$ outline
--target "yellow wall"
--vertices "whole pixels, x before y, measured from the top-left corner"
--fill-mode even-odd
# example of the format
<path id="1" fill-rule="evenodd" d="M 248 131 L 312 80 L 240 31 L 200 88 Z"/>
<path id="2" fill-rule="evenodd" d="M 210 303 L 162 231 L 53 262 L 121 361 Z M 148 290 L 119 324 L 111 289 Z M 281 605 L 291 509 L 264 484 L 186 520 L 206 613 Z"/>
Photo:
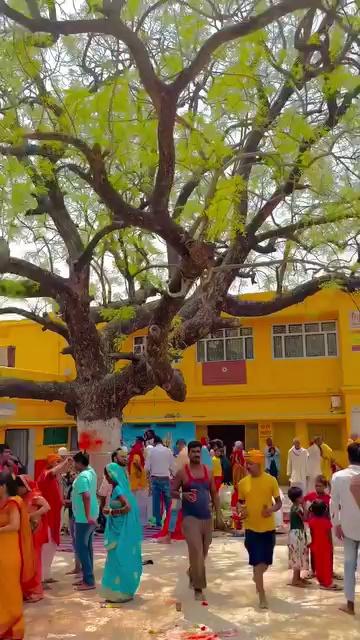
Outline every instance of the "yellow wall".
<path id="1" fill-rule="evenodd" d="M 181 405 L 170 401 L 162 390 L 156 389 L 146 395 L 131 401 L 125 411 L 127 420 L 160 418 L 170 414 L 179 419 L 196 417 L 199 422 L 216 421 L 222 416 L 224 421 L 266 420 L 271 417 L 276 420 L 283 420 L 305 418 L 313 420 L 321 420 L 333 416 L 330 410 L 330 399 L 333 394 L 345 396 L 354 388 L 360 392 L 360 352 L 351 352 L 351 333 L 349 327 L 349 314 L 355 307 L 354 302 L 347 294 L 326 289 L 303 303 L 268 317 L 245 319 L 242 324 L 253 328 L 255 360 L 247 361 L 247 385 L 205 386 L 201 385 L 202 365 L 196 362 L 196 346 L 189 348 L 185 353 L 179 368 L 183 370 L 188 388 L 187 400 Z M 272 355 L 272 324 L 336 320 L 338 324 L 338 344 L 339 356 L 335 358 L 311 358 L 275 360 Z M 124 350 L 132 350 L 132 336 L 123 345 Z M 262 299 L 269 297 L 265 295 L 255 297 Z"/>
<path id="2" fill-rule="evenodd" d="M 360 352 L 352 352 L 355 334 L 359 339 L 359 332 L 350 329 L 350 312 L 360 307 L 360 297 L 328 289 L 323 291 L 302 303 L 269 317 L 245 319 L 242 324 L 253 328 L 255 360 L 246 362 L 247 385 L 202 386 L 202 365 L 196 362 L 196 346 L 189 348 L 178 366 L 183 370 L 188 390 L 186 402 L 179 404 L 170 400 L 162 390 L 156 389 L 144 396 L 131 400 L 124 412 L 124 422 L 134 423 L 190 421 L 196 423 L 198 436 L 205 435 L 209 424 L 223 424 L 232 425 L 247 424 L 252 440 L 259 442 L 257 429 L 259 425 L 268 425 L 283 450 L 289 447 L 294 436 L 300 437 L 304 445 L 308 444 L 309 435 L 321 430 L 336 445 L 337 457 L 343 459 L 348 434 L 354 429 L 354 417 L 358 407 L 360 416 Z M 2 321 L 0 325 L 0 346 L 16 346 L 16 368 L 35 369 L 38 373 L 26 372 L 31 377 L 43 378 L 46 371 L 50 377 L 54 374 L 71 374 L 74 370 L 71 358 L 59 355 L 64 341 L 56 334 L 45 332 L 29 321 Z M 274 360 L 272 354 L 272 324 L 295 323 L 322 321 L 338 321 L 338 358 L 307 358 L 290 360 Z M 17 418 L 20 423 L 30 419 L 30 415 L 39 420 L 67 420 L 60 403 L 37 403 L 26 401 L 17 401 Z M 335 410 L 331 409 L 331 396 L 341 396 L 341 407 Z M 133 347 L 133 336 L 129 336 L 122 346 L 122 350 L 131 351 Z M 257 294 L 246 298 L 261 300 L 269 299 L 272 294 Z M 1 369 L 4 375 L 9 375 L 9 369 Z M 134 335 L 146 335 L 145 330 Z M 25 374 L 17 371 L 18 378 Z"/>
<path id="3" fill-rule="evenodd" d="M 61 350 L 67 345 L 62 337 L 50 331 L 43 331 L 41 326 L 30 321 L 0 321 L 0 346 L 15 346 L 15 364 L 16 368 L 60 374 L 64 374 L 74 371 L 74 366 L 73 359 L 69 356 L 65 356 L 61 355 Z"/>

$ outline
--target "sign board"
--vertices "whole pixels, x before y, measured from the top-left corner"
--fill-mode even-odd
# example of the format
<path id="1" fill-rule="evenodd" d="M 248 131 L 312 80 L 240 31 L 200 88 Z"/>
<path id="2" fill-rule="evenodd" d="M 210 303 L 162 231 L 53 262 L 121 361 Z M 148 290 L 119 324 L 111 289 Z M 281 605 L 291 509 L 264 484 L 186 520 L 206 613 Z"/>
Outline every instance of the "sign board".
<path id="1" fill-rule="evenodd" d="M 351 341 L 352 351 L 355 352 L 360 352 L 360 332 L 355 332 L 351 334 Z"/>
<path id="2" fill-rule="evenodd" d="M 259 423 L 259 438 L 262 439 L 266 439 L 273 436 L 272 424 L 270 423 Z"/>
<path id="3" fill-rule="evenodd" d="M 267 438 L 272 438 L 273 436 L 273 432 L 272 423 L 259 423 L 258 428 L 259 439 L 259 443 L 260 449 L 264 449 L 266 445 L 266 442 Z"/>
<path id="4" fill-rule="evenodd" d="M 350 329 L 355 330 L 360 330 L 360 311 L 354 311 L 350 312 Z"/>
<path id="5" fill-rule="evenodd" d="M 9 403 L 4 404 L 0 403 L 0 418 L 5 417 L 14 416 L 16 411 L 16 406 L 15 404 Z"/>

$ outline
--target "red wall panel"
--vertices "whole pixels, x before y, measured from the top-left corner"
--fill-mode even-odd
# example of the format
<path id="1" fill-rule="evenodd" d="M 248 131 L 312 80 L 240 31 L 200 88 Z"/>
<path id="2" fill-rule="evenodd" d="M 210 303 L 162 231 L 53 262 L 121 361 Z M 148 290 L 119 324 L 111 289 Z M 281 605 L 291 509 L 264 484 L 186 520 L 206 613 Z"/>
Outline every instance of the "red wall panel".
<path id="1" fill-rule="evenodd" d="M 208 362 L 202 364 L 202 379 L 203 385 L 215 385 L 238 384 L 246 384 L 247 380 L 246 369 L 246 360 L 239 360 L 237 361 L 226 361 Z"/>

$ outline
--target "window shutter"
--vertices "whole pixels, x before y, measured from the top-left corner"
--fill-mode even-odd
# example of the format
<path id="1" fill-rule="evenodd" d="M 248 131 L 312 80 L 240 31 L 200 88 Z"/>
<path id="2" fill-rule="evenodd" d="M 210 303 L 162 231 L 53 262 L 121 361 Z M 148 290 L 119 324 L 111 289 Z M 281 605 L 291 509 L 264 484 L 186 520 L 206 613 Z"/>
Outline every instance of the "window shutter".
<path id="1" fill-rule="evenodd" d="M 16 347 L 14 346 L 9 346 L 7 349 L 8 368 L 9 367 L 15 367 L 15 355 Z"/>

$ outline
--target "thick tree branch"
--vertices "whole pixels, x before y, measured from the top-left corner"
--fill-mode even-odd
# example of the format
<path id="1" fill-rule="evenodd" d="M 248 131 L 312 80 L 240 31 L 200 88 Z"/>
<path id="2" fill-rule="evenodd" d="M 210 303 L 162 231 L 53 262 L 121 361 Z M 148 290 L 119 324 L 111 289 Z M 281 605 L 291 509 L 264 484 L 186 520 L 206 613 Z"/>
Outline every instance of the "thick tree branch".
<path id="1" fill-rule="evenodd" d="M 67 328 L 65 324 L 59 321 L 53 320 L 47 313 L 41 316 L 31 311 L 24 309 L 16 307 L 2 307 L 0 310 L 0 315 L 12 314 L 23 317 L 36 323 L 42 326 L 44 331 L 48 330 L 56 333 L 62 336 L 67 342 L 69 337 Z"/>
<path id="2" fill-rule="evenodd" d="M 32 399 L 50 401 L 73 402 L 75 398 L 75 394 L 74 383 L 68 382 L 37 382 L 30 380 L 24 380 L 0 377 L 0 397 Z"/>
<path id="3" fill-rule="evenodd" d="M 262 13 L 251 17 L 239 23 L 227 26 L 213 34 L 203 45 L 190 65 L 181 72 L 174 82 L 173 85 L 178 95 L 183 91 L 209 63 L 212 55 L 221 45 L 247 35 L 264 28 L 271 23 L 292 12 L 298 10 L 317 7 L 321 10 L 322 6 L 319 0 L 284 0 L 276 5 L 273 5 Z"/>
<path id="4" fill-rule="evenodd" d="M 335 216 L 317 216 L 319 217 L 305 219 L 298 222 L 283 226 L 278 227 L 256 235 L 256 240 L 258 244 L 269 240 L 282 238 L 289 239 L 295 233 L 316 227 L 329 224 L 335 224 L 340 221 L 360 218 L 359 215 L 355 213 L 340 213 Z"/>
<path id="5" fill-rule="evenodd" d="M 352 292 L 360 290 L 360 277 L 347 277 L 341 274 L 336 274 L 330 276 L 326 275 L 300 285 L 288 292 L 271 300 L 264 302 L 249 301 L 238 299 L 232 296 L 227 296 L 222 307 L 223 311 L 233 316 L 254 317 L 269 315 L 294 305 L 302 302 L 307 298 L 317 293 L 331 283 L 339 285 L 339 287 L 346 291 Z"/>
<path id="6" fill-rule="evenodd" d="M 154 191 L 151 197 L 151 205 L 153 210 L 157 211 L 157 215 L 168 216 L 168 206 L 170 194 L 173 185 L 175 168 L 175 156 L 174 131 L 176 112 L 177 96 L 173 91 L 163 90 L 160 103 L 158 127 L 158 151 L 159 155 L 158 170 L 156 176 Z"/>
<path id="7" fill-rule="evenodd" d="M 76 262 L 76 268 L 79 272 L 81 270 L 91 262 L 94 252 L 96 248 L 103 238 L 115 231 L 124 229 L 124 224 L 120 223 L 114 223 L 105 226 L 96 233 L 90 241 L 82 254 Z"/>
<path id="8" fill-rule="evenodd" d="M 114 361 L 125 360 L 137 362 L 140 358 L 140 356 L 135 354 L 132 352 L 114 352 L 116 353 L 111 353 L 107 356 L 112 360 Z"/>
<path id="9" fill-rule="evenodd" d="M 50 215 L 69 253 L 70 259 L 75 259 L 83 249 L 83 245 L 80 234 L 67 209 L 63 195 L 56 177 L 43 179 L 31 161 L 29 157 L 38 155 L 47 158 L 52 161 L 54 168 L 56 163 L 62 156 L 63 152 L 56 152 L 45 145 L 41 146 L 28 143 L 14 146 L 12 145 L 5 146 L 0 144 L 0 154 L 7 156 L 13 156 L 24 160 L 24 164 L 29 166 L 31 170 L 31 176 L 35 185 L 39 184 L 41 187 L 45 183 L 48 190 L 48 196 L 36 196 L 38 204 L 38 208 Z"/>
<path id="10" fill-rule="evenodd" d="M 33 33 L 48 33 L 54 35 L 99 34 L 111 35 L 120 40 L 128 47 L 136 63 L 141 80 L 155 107 L 159 108 L 159 97 L 162 87 L 162 83 L 157 77 L 152 66 L 149 55 L 145 46 L 138 36 L 117 17 L 111 16 L 111 19 L 103 18 L 96 19 L 70 20 L 58 21 L 45 18 L 30 18 L 18 11 L 8 6 L 4 0 L 0 0 L 0 13 Z"/>
<path id="11" fill-rule="evenodd" d="M 37 298 L 41 296 L 51 296 L 48 291 L 43 289 L 38 283 L 27 279 L 16 279 L 0 278 L 0 296 L 8 298 L 18 299 L 31 298 Z"/>
<path id="12" fill-rule="evenodd" d="M 164 214 L 164 210 L 158 211 L 158 207 L 163 206 L 167 202 L 170 182 L 169 181 L 170 174 L 168 174 L 164 164 L 167 151 L 164 149 L 164 156 L 158 184 L 154 191 L 154 200 L 151 213 L 134 207 L 127 203 L 112 185 L 108 177 L 105 165 L 104 157 L 98 145 L 91 147 L 85 142 L 77 137 L 55 132 L 30 132 L 22 134 L 24 138 L 49 141 L 58 141 L 75 147 L 85 156 L 90 166 L 91 174 L 86 174 L 82 172 L 82 176 L 100 197 L 113 214 L 114 223 L 119 223 L 125 226 L 133 226 L 153 232 L 161 237 L 181 255 L 186 256 L 188 252 L 187 243 L 190 239 L 189 234 L 167 215 L 156 216 L 158 212 Z"/>
<path id="13" fill-rule="evenodd" d="M 70 286 L 67 280 L 57 275 L 43 269 L 29 262 L 18 258 L 10 257 L 6 264 L 1 266 L 0 273 L 9 273 L 23 277 L 33 281 L 40 285 L 39 294 L 41 288 L 41 295 L 47 295 L 51 297 L 55 297 L 60 292 L 72 293 Z"/>
<path id="14" fill-rule="evenodd" d="M 25 157 L 35 156 L 39 156 L 47 158 L 56 161 L 61 157 L 62 153 L 58 153 L 54 150 L 48 147 L 29 143 L 28 144 L 24 143 L 19 145 L 0 145 L 0 154 L 6 156 L 13 156 L 22 159 Z"/>
<path id="15" fill-rule="evenodd" d="M 68 251 L 71 260 L 75 260 L 84 249 L 83 243 L 77 227 L 73 221 L 65 203 L 65 199 L 58 182 L 55 178 L 50 180 L 47 185 L 48 189 L 48 198 L 46 198 L 46 209 L 48 214 L 53 221 Z"/>

